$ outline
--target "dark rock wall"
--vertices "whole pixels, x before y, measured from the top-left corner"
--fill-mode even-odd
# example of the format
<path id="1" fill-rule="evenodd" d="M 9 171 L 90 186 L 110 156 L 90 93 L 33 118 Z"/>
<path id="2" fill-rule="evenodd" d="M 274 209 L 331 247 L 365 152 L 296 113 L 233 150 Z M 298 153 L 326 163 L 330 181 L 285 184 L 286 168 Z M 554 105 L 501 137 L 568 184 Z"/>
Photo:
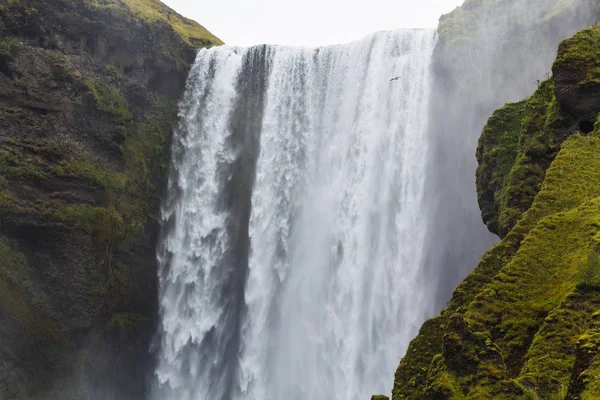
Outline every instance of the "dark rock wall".
<path id="1" fill-rule="evenodd" d="M 155 245 L 158 232 L 160 197 L 166 181 L 170 132 L 190 66 L 195 57 L 195 48 L 166 22 L 147 20 L 120 1 L 0 0 L 0 399 L 52 398 L 142 399 L 153 357 L 147 352 L 157 319 L 157 291 Z M 219 43 L 209 39 L 201 44 Z"/>

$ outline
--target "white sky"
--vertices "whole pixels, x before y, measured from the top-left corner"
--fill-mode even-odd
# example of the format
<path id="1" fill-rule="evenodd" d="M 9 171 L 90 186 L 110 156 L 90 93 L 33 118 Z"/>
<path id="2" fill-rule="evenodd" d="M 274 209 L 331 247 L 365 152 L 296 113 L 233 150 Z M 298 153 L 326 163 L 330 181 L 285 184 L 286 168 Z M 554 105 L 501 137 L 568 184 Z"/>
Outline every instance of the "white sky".
<path id="1" fill-rule="evenodd" d="M 197 21 L 227 43 L 244 46 L 267 43 L 278 44 L 312 46 L 344 43 L 358 39 L 373 32 L 401 28 L 435 28 L 440 16 L 452 10 L 464 0 L 302 0 L 290 1 L 286 0 L 162 0 L 181 14 Z"/>

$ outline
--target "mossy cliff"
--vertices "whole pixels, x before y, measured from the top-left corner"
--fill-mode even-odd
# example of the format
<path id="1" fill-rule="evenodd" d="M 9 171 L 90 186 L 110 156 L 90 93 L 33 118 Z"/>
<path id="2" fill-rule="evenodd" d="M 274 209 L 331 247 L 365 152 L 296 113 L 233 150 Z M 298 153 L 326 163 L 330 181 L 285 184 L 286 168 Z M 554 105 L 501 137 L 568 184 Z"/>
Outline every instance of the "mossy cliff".
<path id="1" fill-rule="evenodd" d="M 437 43 L 432 62 L 433 79 L 428 132 L 429 148 L 432 154 L 427 187 L 431 188 L 427 198 L 430 203 L 427 213 L 432 214 L 429 240 L 432 245 L 427 253 L 429 282 L 436 286 L 431 289 L 437 297 L 436 308 L 441 309 L 451 294 L 451 290 L 477 263 L 483 254 L 496 240 L 481 223 L 478 211 L 475 182 L 472 177 L 477 165 L 474 157 L 482 127 L 491 114 L 505 103 L 518 101 L 529 95 L 537 88 L 536 81 L 549 76 L 559 42 L 600 20 L 600 8 L 595 0 L 466 0 L 461 7 L 440 19 Z M 505 235 L 507 226 L 512 225 L 528 201 L 502 192 L 483 209 L 488 226 L 493 233 Z M 484 196 L 488 197 L 495 193 L 500 180 L 507 178 L 502 170 L 494 170 L 493 182 Z M 516 147 L 499 150 L 494 162 L 501 162 L 503 158 L 516 157 Z M 491 218 L 500 204 L 506 204 L 497 219 Z M 524 103 L 504 112 L 524 112 Z M 523 169 L 512 174 L 512 180 L 528 172 Z M 547 160 L 536 160 L 542 169 L 547 167 Z M 530 124 L 543 123 L 535 118 Z M 504 117 L 500 115 L 497 122 L 501 124 Z"/>
<path id="2" fill-rule="evenodd" d="M 146 376 L 153 363 L 147 352 L 156 322 L 157 304 L 155 244 L 158 233 L 159 198 L 165 182 L 171 128 L 176 118 L 176 106 L 198 47 L 222 44 L 219 40 L 195 22 L 185 19 L 156 0 L 0 0 L 0 399 L 92 398 L 133 399 L 144 397 Z"/>
<path id="3" fill-rule="evenodd" d="M 538 90 L 525 101 L 507 105 L 494 113 L 483 130 L 478 149 L 477 189 L 484 219 L 490 228 L 502 236 L 502 241 L 486 253 L 477 267 L 458 287 L 441 315 L 425 323 L 409 348 L 396 373 L 392 399 L 600 399 L 600 341 L 600 124 L 593 125 L 600 113 L 600 63 L 600 27 L 594 26 L 561 43 L 550 79 L 538 83 Z"/>

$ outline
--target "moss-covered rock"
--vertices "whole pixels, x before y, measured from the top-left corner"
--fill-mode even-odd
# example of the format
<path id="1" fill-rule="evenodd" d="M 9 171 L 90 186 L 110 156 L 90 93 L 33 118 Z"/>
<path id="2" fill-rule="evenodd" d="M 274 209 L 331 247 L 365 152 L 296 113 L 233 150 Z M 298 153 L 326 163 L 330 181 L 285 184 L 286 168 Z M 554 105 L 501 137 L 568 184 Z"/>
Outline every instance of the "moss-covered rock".
<path id="1" fill-rule="evenodd" d="M 587 134 L 593 134 L 600 105 L 597 94 L 600 90 L 594 83 L 596 70 L 600 71 L 600 52 L 596 49 L 600 36 L 600 29 L 595 26 L 578 33 L 572 38 L 562 42 L 553 68 L 554 76 L 539 84 L 537 92 L 525 101 L 506 105 L 489 119 L 480 139 L 477 154 L 479 165 L 477 172 L 478 197 L 483 219 L 492 232 L 504 237 L 529 208 L 543 181 L 545 172 L 557 153 L 561 143 L 575 130 Z"/>
<path id="2" fill-rule="evenodd" d="M 552 1 L 538 0 L 468 0 L 460 7 L 440 19 L 438 30 L 439 39 L 435 47 L 432 62 L 432 96 L 429 103 L 430 114 L 427 134 L 430 139 L 431 167 L 428 171 L 430 185 L 438 193 L 443 193 L 443 199 L 430 195 L 432 205 L 428 208 L 432 222 L 430 241 L 435 244 L 427 254 L 430 259 L 432 282 L 437 307 L 443 308 L 451 294 L 450 287 L 454 286 L 475 267 L 484 251 L 494 243 L 495 239 L 482 229 L 480 218 L 473 211 L 477 206 L 473 176 L 477 163 L 473 155 L 476 151 L 482 128 L 492 113 L 508 102 L 517 102 L 532 94 L 537 88 L 538 81 L 550 76 L 550 67 L 556 56 L 556 49 L 561 41 L 600 20 L 599 2 L 584 0 Z M 499 231 L 501 225 L 512 226 L 531 203 L 537 189 L 532 185 L 532 192 L 517 183 L 507 186 L 502 183 L 510 178 L 490 168 L 484 175 L 492 182 L 489 187 L 480 192 L 483 213 L 492 231 Z M 518 154 L 519 140 L 508 148 L 486 155 L 488 161 L 511 171 L 515 167 L 514 179 L 518 179 L 518 175 L 541 182 L 543 171 L 549 163 L 542 159 L 540 163 L 520 162 L 515 166 L 512 157 Z M 518 120 L 507 121 L 507 125 L 490 128 L 501 130 L 501 134 L 517 131 Z M 488 136 L 483 144 L 509 139 L 510 135 L 504 138 Z M 508 117 L 508 109 L 502 115 L 498 115 L 497 124 Z M 514 196 L 506 196 L 511 188 L 518 189 Z M 532 130 L 532 140 L 537 141 L 536 131 Z M 519 196 L 519 192 L 526 195 L 522 200 Z M 532 143 L 533 151 L 538 146 Z"/>
<path id="3" fill-rule="evenodd" d="M 553 66 L 554 79 L 557 85 L 556 96 L 563 108 L 577 120 L 580 129 L 588 133 L 592 131 L 600 108 L 600 100 L 596 94 L 600 89 L 600 26 L 594 26 L 576 34 L 573 38 L 564 41 L 560 44 L 556 61 Z"/>
<path id="4" fill-rule="evenodd" d="M 593 69 L 600 54 L 576 49 L 583 42 L 584 49 L 592 46 L 587 39 L 598 30 L 595 26 L 562 43 L 554 69 L 555 77 L 540 83 L 535 94 L 523 102 L 508 104 L 493 115 L 484 129 L 479 144 L 477 182 L 482 214 L 489 228 L 503 236 L 503 240 L 485 254 L 477 268 L 459 285 L 446 308 L 439 317 L 426 322 L 410 346 L 396 373 L 393 399 L 517 399 L 573 399 L 597 397 L 598 350 L 596 334 L 600 303 L 600 293 L 596 281 L 600 268 L 598 252 L 600 241 L 600 143 L 594 125 L 581 122 L 597 121 L 600 108 L 595 108 L 594 99 L 600 98 L 600 90 L 592 89 L 573 91 L 565 87 L 589 78 L 589 74 L 580 72 L 575 79 L 563 79 L 571 73 L 560 58 L 579 57 L 578 63 Z"/>
<path id="5" fill-rule="evenodd" d="M 397 399 L 443 396 L 450 399 L 464 393 L 469 398 L 516 398 L 534 392 L 547 397 L 567 390 L 574 362 L 575 344 L 590 324 L 592 314 L 600 308 L 598 292 L 579 288 L 579 269 L 587 264 L 589 250 L 595 248 L 600 218 L 600 142 L 595 138 L 576 135 L 565 142 L 561 151 L 549 170 L 543 186 L 530 209 L 504 240 L 487 254 L 472 275 L 464 283 L 470 290 L 460 287 L 442 316 L 427 323 L 440 328 L 433 337 L 443 348 L 433 357 L 420 352 L 421 360 L 412 357 L 400 363 L 394 394 Z M 410 391 L 403 379 L 409 360 L 413 369 L 420 366 L 428 370 L 426 385 L 419 392 Z M 420 350 L 414 345 L 424 338 L 422 334 L 410 345 L 408 353 Z M 493 262 L 502 259 L 499 266 Z"/>
<path id="6" fill-rule="evenodd" d="M 483 220 L 491 232 L 496 233 L 507 230 L 505 226 L 501 227 L 499 223 L 500 215 L 507 202 L 510 173 L 517 160 L 519 139 L 521 133 L 522 123 L 525 111 L 526 102 L 507 104 L 507 105 L 495 112 L 488 122 L 482 133 L 477 151 L 477 157 L 479 164 L 477 171 L 478 198 Z"/>
<path id="7" fill-rule="evenodd" d="M 201 26 L 178 15 L 156 0 L 120 1 L 0 0 L 0 197 L 0 289 L 0 399 L 42 398 L 79 399 L 96 392 L 115 399 L 143 398 L 152 360 L 147 351 L 157 318 L 157 304 L 155 243 L 157 238 L 160 196 L 165 183 L 170 134 L 176 115 L 177 104 L 197 48 L 222 43 Z"/>
<path id="8" fill-rule="evenodd" d="M 526 101 L 506 105 L 491 117 L 483 131 L 477 151 L 477 157 L 479 164 L 477 171 L 477 181 L 478 197 L 483 219 L 490 231 L 504 237 L 516 224 L 530 207 L 544 180 L 545 172 L 556 155 L 562 143 L 575 128 L 575 121 L 560 108 L 554 94 L 555 90 L 554 80 L 550 79 L 540 83 L 537 91 Z"/>

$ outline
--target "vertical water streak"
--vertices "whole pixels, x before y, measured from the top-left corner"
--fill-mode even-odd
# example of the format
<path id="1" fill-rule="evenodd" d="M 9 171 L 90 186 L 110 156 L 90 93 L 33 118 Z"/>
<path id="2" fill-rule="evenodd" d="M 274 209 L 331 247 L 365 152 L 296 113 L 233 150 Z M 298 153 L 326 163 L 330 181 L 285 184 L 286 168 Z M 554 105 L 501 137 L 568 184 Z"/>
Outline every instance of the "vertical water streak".
<path id="1" fill-rule="evenodd" d="M 182 122 L 175 139 L 171 199 L 165 207 L 167 233 L 160 253 L 162 334 L 157 375 L 162 388 L 159 398 L 176 400 L 363 399 L 376 392 L 389 391 L 396 365 L 421 323 L 435 311 L 422 270 L 427 218 L 422 211 L 428 148 L 425 138 L 434 32 L 425 30 L 382 32 L 348 45 L 311 49 L 265 46 L 243 49 L 227 47 L 200 51 L 181 110 Z"/>

